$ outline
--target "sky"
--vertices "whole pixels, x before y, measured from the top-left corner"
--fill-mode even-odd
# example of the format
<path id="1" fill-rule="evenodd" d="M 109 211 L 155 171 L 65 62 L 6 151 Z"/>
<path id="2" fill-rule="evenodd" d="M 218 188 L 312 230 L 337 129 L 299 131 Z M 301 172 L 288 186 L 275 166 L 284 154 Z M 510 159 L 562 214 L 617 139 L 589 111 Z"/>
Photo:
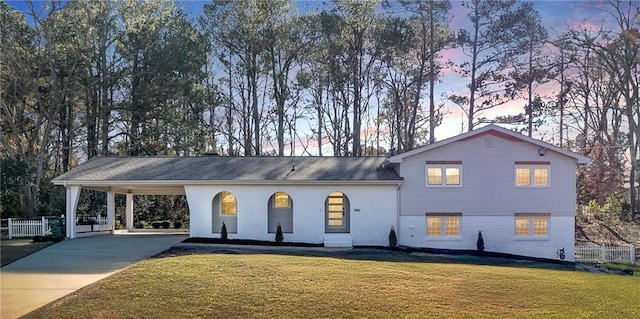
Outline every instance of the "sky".
<path id="1" fill-rule="evenodd" d="M 568 26 L 577 27 L 586 27 L 596 30 L 602 26 L 613 23 L 613 17 L 604 10 L 608 7 L 607 2 L 599 1 L 568 1 L 534 0 L 533 5 L 540 12 L 543 23 L 547 28 L 550 37 L 563 32 Z M 445 106 L 445 113 L 443 123 L 436 128 L 436 139 L 441 140 L 467 131 L 467 125 L 466 117 L 462 110 L 451 102 L 447 102 Z M 445 70 L 441 80 L 436 89 L 436 96 L 449 95 L 458 92 L 467 92 L 468 79 L 464 79 L 454 72 Z M 489 119 L 503 115 L 515 115 L 523 112 L 525 100 L 520 98 L 494 109 L 487 111 L 480 115 Z M 452 8 L 450 12 L 451 20 L 450 28 L 455 31 L 468 27 L 468 21 L 466 9 L 462 7 L 461 1 L 452 1 Z M 203 6 L 211 1 L 178 0 L 177 4 L 191 17 L 195 19 L 202 13 Z M 558 83 L 553 81 L 536 88 L 536 93 L 542 96 L 552 96 L 557 89 Z M 323 1 L 311 0 L 299 0 L 298 5 L 299 11 L 302 13 L 322 5 Z M 450 49 L 443 51 L 443 60 L 450 59 L 458 64 L 464 57 L 459 49 Z M 544 139 L 551 142 L 552 132 L 547 129 L 543 129 L 534 133 L 534 137 Z M 27 7 L 24 1 L 7 1 L 18 10 L 26 11 Z M 305 127 L 305 123 L 298 123 L 297 127 L 301 128 Z M 428 102 L 425 98 L 424 108 L 428 108 Z M 299 135 L 305 136 L 305 132 Z"/>

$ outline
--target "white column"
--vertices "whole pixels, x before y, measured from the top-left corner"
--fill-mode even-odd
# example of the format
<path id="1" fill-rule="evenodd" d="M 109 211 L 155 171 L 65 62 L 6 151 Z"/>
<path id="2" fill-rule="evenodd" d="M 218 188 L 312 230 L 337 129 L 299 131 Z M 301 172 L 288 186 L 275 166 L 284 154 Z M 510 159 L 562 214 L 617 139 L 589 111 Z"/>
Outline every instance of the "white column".
<path id="1" fill-rule="evenodd" d="M 81 186 L 67 186 L 66 189 L 66 237 L 71 239 L 76 237 L 76 211 L 80 193 L 81 189 Z"/>
<path id="2" fill-rule="evenodd" d="M 115 192 L 111 191 L 107 191 L 107 221 L 111 226 L 111 228 L 112 234 L 115 230 Z"/>
<path id="3" fill-rule="evenodd" d="M 133 231 L 134 222 L 133 217 L 133 203 L 134 205 L 133 198 L 133 194 L 127 192 L 126 197 L 126 217 L 125 215 L 126 221 L 126 225 L 127 229 L 129 232 Z"/>

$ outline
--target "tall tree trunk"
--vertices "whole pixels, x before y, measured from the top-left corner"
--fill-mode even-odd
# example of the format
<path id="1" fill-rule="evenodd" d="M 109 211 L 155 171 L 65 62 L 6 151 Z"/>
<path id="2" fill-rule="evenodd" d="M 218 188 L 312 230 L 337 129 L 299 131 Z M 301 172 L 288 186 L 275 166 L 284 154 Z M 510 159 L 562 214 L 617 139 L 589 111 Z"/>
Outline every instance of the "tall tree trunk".
<path id="1" fill-rule="evenodd" d="M 107 155 L 109 148 L 109 126 L 111 109 L 109 95 L 109 89 L 111 85 L 110 73 L 107 62 L 108 58 L 107 47 L 108 46 L 109 30 L 108 24 L 111 8 L 110 9 L 111 1 L 105 1 L 104 22 L 105 22 L 104 29 L 100 31 L 99 48 L 99 71 L 98 73 L 100 84 L 99 90 L 100 94 L 100 115 L 101 123 L 100 127 L 101 131 L 101 155 Z"/>
<path id="2" fill-rule="evenodd" d="M 85 81 L 87 87 L 85 90 L 85 98 L 87 110 L 86 126 L 87 128 L 87 157 L 90 158 L 97 156 L 98 140 L 98 136 L 97 131 L 99 102 L 98 99 L 98 92 L 96 92 L 96 88 L 92 85 L 92 79 L 93 75 L 91 70 L 87 70 Z"/>
<path id="3" fill-rule="evenodd" d="M 435 61 L 436 57 L 435 50 L 435 30 L 433 10 L 429 10 L 429 15 L 430 31 L 429 33 L 431 41 L 429 41 L 429 50 L 430 54 L 429 59 L 429 123 L 429 144 L 435 143 L 435 128 L 437 124 L 437 118 L 435 114 L 435 97 L 434 95 L 436 78 L 435 67 Z"/>
<path id="4" fill-rule="evenodd" d="M 251 61 L 251 69 L 250 71 L 251 75 L 250 79 L 251 83 L 251 108 L 253 120 L 254 153 L 258 156 L 261 155 L 261 147 L 260 124 L 261 120 L 259 112 L 258 102 L 257 77 L 257 54 L 253 54 Z"/>

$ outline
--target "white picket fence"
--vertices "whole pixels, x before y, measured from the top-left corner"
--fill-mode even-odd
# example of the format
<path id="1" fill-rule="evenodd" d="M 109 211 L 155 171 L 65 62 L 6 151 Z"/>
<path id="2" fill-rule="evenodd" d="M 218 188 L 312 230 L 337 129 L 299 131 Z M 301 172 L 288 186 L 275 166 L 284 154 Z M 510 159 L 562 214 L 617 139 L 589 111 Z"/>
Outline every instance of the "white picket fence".
<path id="1" fill-rule="evenodd" d="M 51 233 L 49 226 L 49 221 L 44 216 L 40 220 L 36 220 L 14 219 L 9 218 L 8 221 L 9 239 L 23 237 L 43 236 L 47 235 Z"/>
<path id="2" fill-rule="evenodd" d="M 635 253 L 635 247 L 633 245 L 626 247 L 595 246 L 575 246 L 575 262 L 598 262 L 621 263 L 626 263 L 633 264 L 636 262 Z"/>

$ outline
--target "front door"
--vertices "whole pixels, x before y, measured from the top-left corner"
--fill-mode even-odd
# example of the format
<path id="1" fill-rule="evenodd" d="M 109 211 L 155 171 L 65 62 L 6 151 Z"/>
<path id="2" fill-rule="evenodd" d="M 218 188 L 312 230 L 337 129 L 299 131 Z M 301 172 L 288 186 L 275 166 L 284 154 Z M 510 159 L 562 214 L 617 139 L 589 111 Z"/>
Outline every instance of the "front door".
<path id="1" fill-rule="evenodd" d="M 349 233 L 349 200 L 342 192 L 332 192 L 327 198 L 325 208 L 326 212 L 325 225 L 325 231 L 328 233 Z"/>

